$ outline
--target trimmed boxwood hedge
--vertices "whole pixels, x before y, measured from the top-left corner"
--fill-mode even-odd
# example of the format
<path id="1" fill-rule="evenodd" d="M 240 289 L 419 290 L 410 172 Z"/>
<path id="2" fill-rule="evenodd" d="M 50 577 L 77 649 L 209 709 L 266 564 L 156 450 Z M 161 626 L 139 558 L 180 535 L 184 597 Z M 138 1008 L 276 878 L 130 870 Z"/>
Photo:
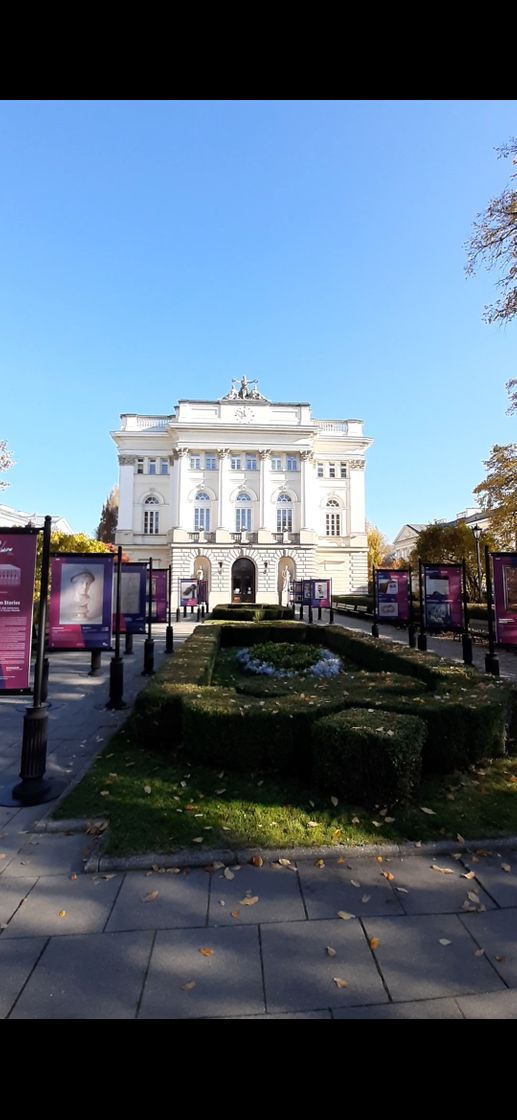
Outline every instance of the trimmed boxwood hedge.
<path id="1" fill-rule="evenodd" d="M 294 613 L 291 608 L 279 606 L 272 604 L 217 604 L 211 612 L 211 619 L 218 621 L 231 621 L 294 620 Z"/>
<path id="2" fill-rule="evenodd" d="M 386 804 L 409 801 L 418 789 L 421 775 L 422 748 L 426 735 L 426 726 L 423 720 L 410 716 L 400 715 L 381 710 L 372 713 L 360 708 L 351 709 L 321 719 L 315 724 L 313 739 L 314 773 L 319 787 L 325 792 L 337 795 L 350 802 L 369 804 L 379 802 Z"/>

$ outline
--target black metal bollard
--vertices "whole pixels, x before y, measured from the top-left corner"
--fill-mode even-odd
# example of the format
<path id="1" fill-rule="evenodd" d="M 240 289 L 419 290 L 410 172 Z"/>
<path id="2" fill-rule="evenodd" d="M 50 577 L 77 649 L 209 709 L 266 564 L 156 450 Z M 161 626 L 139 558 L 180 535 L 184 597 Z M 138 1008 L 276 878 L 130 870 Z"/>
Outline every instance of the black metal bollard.
<path id="1" fill-rule="evenodd" d="M 109 699 L 106 705 L 107 709 L 113 709 L 118 710 L 126 707 L 123 697 L 124 681 L 124 663 L 123 659 L 115 656 L 111 659 L 110 666 L 110 688 Z"/>
<path id="2" fill-rule="evenodd" d="M 372 636 L 376 638 L 380 637 L 379 636 L 379 630 L 378 626 L 376 622 L 374 622 L 371 629 Z"/>
<path id="3" fill-rule="evenodd" d="M 318 606 L 318 621 L 321 621 L 322 617 L 322 610 L 321 606 Z"/>
<path id="4" fill-rule="evenodd" d="M 462 637 L 462 644 L 463 658 L 464 664 L 468 665 L 472 665 L 473 661 L 473 655 L 472 638 L 463 632 Z"/>
<path id="5" fill-rule="evenodd" d="M 499 660 L 495 654 L 489 653 L 485 655 L 485 671 L 499 678 L 500 673 Z"/>
<path id="6" fill-rule="evenodd" d="M 329 610 L 329 623 L 332 624 L 334 623 L 334 611 L 332 605 Z"/>
<path id="7" fill-rule="evenodd" d="M 126 631 L 125 636 L 125 655 L 132 655 L 134 651 L 133 650 L 133 633 Z"/>
<path id="8" fill-rule="evenodd" d="M 197 610 L 196 615 L 196 619 L 197 623 L 199 623 L 201 618 L 200 607 L 198 607 Z"/>
<path id="9" fill-rule="evenodd" d="M 174 650 L 173 639 L 173 628 L 171 624 L 166 627 L 166 645 L 165 650 L 166 654 L 173 654 Z"/>
<path id="10" fill-rule="evenodd" d="M 408 643 L 411 648 L 416 648 L 416 634 L 415 627 L 411 623 L 408 627 Z"/>
<path id="11" fill-rule="evenodd" d="M 426 634 L 419 633 L 417 643 L 419 651 L 427 651 L 427 638 Z"/>
<path id="12" fill-rule="evenodd" d="M 98 649 L 91 650 L 91 667 L 88 675 L 94 676 L 98 675 L 101 670 L 101 665 L 102 651 Z"/>
<path id="13" fill-rule="evenodd" d="M 154 675 L 154 640 L 147 638 L 144 643 L 144 667 L 141 675 Z"/>
<path id="14" fill-rule="evenodd" d="M 176 622 L 179 623 L 180 619 L 180 609 L 179 605 L 176 609 Z"/>
<path id="15" fill-rule="evenodd" d="M 303 621 L 304 617 L 303 604 L 300 604 L 299 613 L 299 620 L 302 621 Z"/>
<path id="16" fill-rule="evenodd" d="M 191 615 L 193 615 L 194 611 L 194 607 L 195 606 L 191 605 L 190 610 Z"/>
<path id="17" fill-rule="evenodd" d="M 187 608 L 186 603 L 183 608 L 183 618 L 186 619 L 187 615 Z"/>
<path id="18" fill-rule="evenodd" d="M 20 775 L 21 781 L 12 788 L 12 797 L 24 805 L 34 805 L 53 798 L 46 797 L 55 783 L 44 779 L 46 764 L 48 726 L 48 710 L 45 705 L 27 709 L 24 719 Z"/>
<path id="19" fill-rule="evenodd" d="M 312 604 L 309 604 L 308 611 L 308 618 L 309 624 L 313 624 L 313 613 Z"/>

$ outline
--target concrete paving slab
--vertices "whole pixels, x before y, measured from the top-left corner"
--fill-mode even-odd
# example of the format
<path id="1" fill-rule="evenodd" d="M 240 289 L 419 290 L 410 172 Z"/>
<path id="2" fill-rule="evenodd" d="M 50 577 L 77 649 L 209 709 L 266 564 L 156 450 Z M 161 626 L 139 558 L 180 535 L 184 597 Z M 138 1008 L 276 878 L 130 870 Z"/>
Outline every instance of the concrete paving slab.
<path id="1" fill-rule="evenodd" d="M 78 876 L 75 880 L 61 875 L 40 878 L 10 921 L 1 938 L 20 938 L 42 934 L 48 936 L 99 932 L 104 929 L 121 882 L 121 875 L 115 875 L 108 880 L 100 877 Z M 2 879 L 2 888 L 6 881 Z"/>
<path id="2" fill-rule="evenodd" d="M 177 874 L 163 873 L 127 872 L 107 926 L 108 931 L 135 929 L 171 929 L 189 927 L 204 927 L 207 923 L 209 883 L 209 876 L 205 871 L 195 870 Z"/>
<path id="3" fill-rule="evenodd" d="M 498 973 L 509 987 L 517 988 L 517 909 L 513 908 L 482 914 L 470 914 L 462 916 L 461 920 L 480 948 L 484 948 L 487 959 L 491 961 Z M 487 990 L 494 986 L 490 985 Z"/>
<path id="4" fill-rule="evenodd" d="M 465 1019 L 517 1019 L 517 990 L 493 993 L 491 992 L 480 995 L 465 997 L 458 999 L 457 1003 Z"/>
<path id="5" fill-rule="evenodd" d="M 0 1018 L 5 1019 L 8 1015 L 42 952 L 47 940 L 44 937 L 25 940 L 21 942 L 0 940 L 0 972 L 1 976 L 0 993 Z"/>
<path id="6" fill-rule="evenodd" d="M 475 872 L 476 879 L 499 907 L 517 907 L 517 851 L 512 850 L 488 857 L 477 857 L 474 861 L 471 856 L 466 856 L 464 860 L 465 866 Z"/>
<path id="7" fill-rule="evenodd" d="M 350 912 L 356 916 L 367 915 L 394 915 L 404 913 L 399 897 L 381 873 L 385 863 L 379 865 L 374 858 L 337 863 L 337 857 L 326 859 L 324 868 L 317 867 L 314 859 L 297 861 L 302 891 L 309 918 L 321 919 L 335 918 L 339 910 Z"/>
<path id="8" fill-rule="evenodd" d="M 331 1020 L 332 1016 L 329 1010 L 323 1010 L 319 1011 L 314 1011 L 286 1013 L 255 1015 L 248 1015 L 234 1016 L 226 1017 L 236 1020 L 259 1020 L 263 1021 L 272 1020 L 289 1020 L 304 1019 L 315 1020 L 324 1019 Z"/>
<path id="9" fill-rule="evenodd" d="M 276 867 L 264 865 L 260 868 L 245 866 L 234 872 L 229 867 L 228 872 L 234 875 L 233 879 L 226 878 L 223 871 L 217 871 L 212 877 L 209 914 L 209 925 L 236 925 L 295 920 L 305 921 L 306 917 L 297 876 L 290 870 L 280 866 Z M 259 899 L 252 905 L 248 905 L 248 899 Z"/>
<path id="10" fill-rule="evenodd" d="M 50 940 L 10 1016 L 13 1019 L 89 1019 L 94 1020 L 117 1019 L 131 1019 L 135 1017 L 152 944 L 152 933 L 139 931 L 132 933 L 124 933 L 55 938 Z"/>
<path id="11" fill-rule="evenodd" d="M 0 925 L 8 924 L 23 901 L 29 894 L 37 882 L 37 878 L 9 878 L 5 877 L 2 881 L 0 889 Z"/>
<path id="12" fill-rule="evenodd" d="M 376 1004 L 388 999 L 362 928 L 358 920 L 343 921 L 338 919 L 331 921 L 315 921 L 303 923 L 286 923 L 261 927 L 261 935 L 267 1007 L 267 1012 L 300 1011 L 369 1003 Z M 338 987 L 335 978 L 346 981 L 347 987 Z M 327 947 L 335 950 L 335 956 L 328 956 Z"/>
<path id="13" fill-rule="evenodd" d="M 84 834 L 79 833 L 69 836 L 58 834 L 52 835 L 42 834 L 26 839 L 16 855 L 9 863 L 1 878 L 10 876 L 21 877 L 26 876 L 30 877 L 59 874 L 82 873 L 84 862 L 94 845 L 92 839 Z"/>
<path id="14" fill-rule="evenodd" d="M 258 932 L 256 928 L 216 928 L 197 930 L 160 931 L 156 936 L 138 1018 L 147 1019 L 168 1019 L 229 1017 L 241 1014 L 262 1013 L 265 1009 L 261 970 Z M 213 955 L 203 955 L 201 949 L 212 950 Z"/>
<path id="15" fill-rule="evenodd" d="M 481 902 L 487 909 L 494 908 L 494 903 L 478 884 L 464 878 L 465 869 L 460 862 L 441 855 L 434 857 L 428 856 L 413 856 L 403 859 L 393 859 L 386 867 L 395 876 L 392 885 L 396 893 L 398 887 L 409 893 L 400 893 L 400 900 L 404 910 L 408 915 L 456 913 L 462 911 L 464 902 L 468 902 L 468 892 L 475 892 Z M 434 870 L 440 868 L 445 870 Z"/>
<path id="16" fill-rule="evenodd" d="M 339 1019 L 460 1019 L 464 1018 L 455 999 L 446 998 L 431 1000 L 420 1000 L 407 1003 L 393 1003 L 382 1005 L 358 1008 L 333 1009 L 333 1018 Z"/>
<path id="17" fill-rule="evenodd" d="M 398 918 L 363 919 L 368 938 L 378 938 L 378 945 L 375 949 L 375 956 L 392 999 L 397 1002 L 471 994 L 482 991 L 499 990 L 503 988 L 503 984 L 485 957 L 474 955 L 478 945 L 469 937 L 458 916 L 453 915 L 430 915 Z"/>

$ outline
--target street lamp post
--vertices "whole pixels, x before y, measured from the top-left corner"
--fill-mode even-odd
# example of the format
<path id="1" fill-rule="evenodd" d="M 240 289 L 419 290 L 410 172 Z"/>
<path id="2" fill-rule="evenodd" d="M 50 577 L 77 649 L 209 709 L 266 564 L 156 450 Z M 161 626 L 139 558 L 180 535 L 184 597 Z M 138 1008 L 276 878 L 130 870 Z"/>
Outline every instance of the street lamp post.
<path id="1" fill-rule="evenodd" d="M 482 603 L 481 576 L 480 540 L 483 529 L 477 524 L 471 528 L 475 539 L 476 546 L 477 564 L 478 586 L 478 602 Z"/>

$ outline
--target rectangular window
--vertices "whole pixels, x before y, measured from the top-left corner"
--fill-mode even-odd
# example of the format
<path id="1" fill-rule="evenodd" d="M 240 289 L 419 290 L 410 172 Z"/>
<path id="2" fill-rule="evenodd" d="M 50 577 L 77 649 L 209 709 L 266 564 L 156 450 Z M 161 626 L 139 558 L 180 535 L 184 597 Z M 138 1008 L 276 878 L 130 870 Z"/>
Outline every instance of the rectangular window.
<path id="1" fill-rule="evenodd" d="M 338 513 L 326 513 L 326 536 L 334 537 L 341 535 L 341 515 Z"/>
<path id="2" fill-rule="evenodd" d="M 190 470 L 200 470 L 201 466 L 201 460 L 199 455 L 190 455 Z"/>
<path id="3" fill-rule="evenodd" d="M 194 527 L 195 531 L 209 531 L 210 527 L 210 508 L 196 508 L 194 511 Z"/>
<path id="4" fill-rule="evenodd" d="M 292 456 L 288 456 L 286 465 L 287 471 L 297 471 L 298 465 L 296 457 Z"/>
<path id="5" fill-rule="evenodd" d="M 257 457 L 254 455 L 246 455 L 246 470 L 253 471 L 257 471 Z"/>
<path id="6" fill-rule="evenodd" d="M 340 475 L 341 479 L 346 479 L 347 477 L 347 463 L 345 462 L 341 462 L 340 465 Z"/>
<path id="7" fill-rule="evenodd" d="M 317 477 L 319 478 L 323 478 L 324 476 L 324 472 L 323 463 L 317 463 Z"/>
<path id="8" fill-rule="evenodd" d="M 277 532 L 292 532 L 292 510 L 287 508 L 283 509 L 277 509 Z"/>
<path id="9" fill-rule="evenodd" d="M 251 531 L 251 509 L 247 508 L 236 508 L 236 532 L 247 531 Z"/>
<path id="10" fill-rule="evenodd" d="M 144 459 L 142 458 L 138 458 L 136 462 L 136 473 L 142 475 L 144 472 Z"/>
<path id="11" fill-rule="evenodd" d="M 216 456 L 212 455 L 205 455 L 205 470 L 217 470 L 217 461 Z"/>
<path id="12" fill-rule="evenodd" d="M 163 475 L 168 475 L 169 471 L 169 464 L 167 459 L 162 458 L 160 461 L 160 473 Z"/>
<path id="13" fill-rule="evenodd" d="M 282 471 L 282 462 L 280 457 L 271 457 L 271 467 L 272 471 Z"/>
<path id="14" fill-rule="evenodd" d="M 329 463 L 329 478 L 336 478 L 336 467 L 335 463 Z"/>
<path id="15" fill-rule="evenodd" d="M 241 461 L 240 456 L 232 456 L 230 462 L 231 470 L 241 470 Z"/>
<path id="16" fill-rule="evenodd" d="M 144 514 L 144 534 L 149 534 L 151 535 L 159 533 L 159 511 L 146 511 Z"/>
<path id="17" fill-rule="evenodd" d="M 156 459 L 152 458 L 151 457 L 148 461 L 148 473 L 151 475 L 156 475 L 157 471 L 156 469 L 157 463 Z"/>

